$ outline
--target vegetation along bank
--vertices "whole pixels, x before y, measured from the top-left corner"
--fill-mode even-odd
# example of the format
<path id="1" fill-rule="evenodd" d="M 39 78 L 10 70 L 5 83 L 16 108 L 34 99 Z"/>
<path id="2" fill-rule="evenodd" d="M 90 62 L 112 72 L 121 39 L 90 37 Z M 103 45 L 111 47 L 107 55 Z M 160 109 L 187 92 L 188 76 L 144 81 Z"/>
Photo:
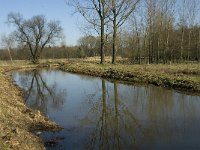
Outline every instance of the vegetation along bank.
<path id="1" fill-rule="evenodd" d="M 118 64 L 114 65 L 112 64 L 108 64 L 86 63 L 88 62 L 83 63 L 73 62 L 75 63 L 69 62 L 71 63 L 65 63 L 60 66 L 60 70 L 67 71 L 71 72 L 84 74 L 88 75 L 101 77 L 114 80 L 125 81 L 134 83 L 138 83 L 153 84 L 153 85 L 165 87 L 174 89 L 182 91 L 196 93 L 200 93 L 200 68 L 198 64 L 184 64 L 162 65 L 132 65 Z"/>
<path id="2" fill-rule="evenodd" d="M 43 141 L 36 135 L 37 132 L 42 130 L 60 130 L 60 127 L 55 124 L 55 123 L 48 120 L 49 119 L 45 117 L 38 111 L 34 112 L 24 104 L 23 99 L 23 91 L 13 84 L 12 80 L 11 79 L 8 74 L 4 73 L 7 71 L 10 70 L 21 67 L 15 64 L 15 68 L 13 64 L 13 66 L 1 66 L 0 64 L 0 85 L 1 83 L 0 90 L 0 149 L 4 150 L 8 149 L 33 150 L 40 150 L 45 149 Z M 27 68 L 27 66 L 23 67 Z M 34 66 L 30 66 L 28 67 L 32 67 Z M 21 68 L 23 68 L 22 65 Z"/>
<path id="3" fill-rule="evenodd" d="M 44 63 L 37 65 L 31 65 L 23 61 L 19 61 L 18 63 L 14 63 L 13 65 L 9 64 L 8 65 L 0 63 L 0 84 L 1 82 L 0 91 L 0 149 L 44 149 L 44 143 L 35 133 L 40 130 L 59 130 L 60 128 L 54 123 L 50 121 L 46 118 L 39 112 L 34 112 L 24 104 L 23 99 L 23 91 L 14 85 L 10 77 L 4 72 L 14 69 L 26 68 L 25 69 L 38 67 L 38 66 L 42 67 L 42 64 L 47 64 L 44 66 L 57 66 L 59 63 L 59 68 L 64 71 L 66 71 L 100 77 L 115 80 L 123 81 L 131 83 L 136 83 L 151 84 L 164 87 L 171 88 L 192 93 L 200 94 L 200 69 L 199 64 L 191 64 L 153 65 L 155 64 L 147 65 L 138 65 L 118 64 L 114 65 L 110 63 L 100 64 L 95 61 L 85 61 L 74 59 L 67 61 L 68 60 L 57 62 L 59 61 L 54 62 L 48 61 Z"/>

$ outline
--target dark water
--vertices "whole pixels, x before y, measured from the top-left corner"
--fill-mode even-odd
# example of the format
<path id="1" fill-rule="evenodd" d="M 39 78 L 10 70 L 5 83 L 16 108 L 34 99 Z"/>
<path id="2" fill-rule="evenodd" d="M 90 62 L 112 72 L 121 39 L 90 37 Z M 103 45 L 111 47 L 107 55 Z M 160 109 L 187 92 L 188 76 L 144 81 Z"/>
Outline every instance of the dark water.
<path id="1" fill-rule="evenodd" d="M 116 82 L 112 83 L 103 79 L 68 73 L 56 70 L 33 70 L 31 71 L 21 71 L 13 72 L 13 77 L 17 84 L 26 90 L 25 100 L 28 106 L 34 109 L 39 110 L 57 123 L 64 127 L 63 132 L 53 133 L 43 133 L 41 136 L 45 139 L 55 139 L 58 143 L 52 147 L 47 147 L 47 149 L 111 149 L 115 150 L 120 149 L 167 149 L 200 149 L 200 96 L 191 96 L 175 92 L 174 90 L 167 90 L 162 88 L 151 86 L 142 87 L 119 84 Z"/>

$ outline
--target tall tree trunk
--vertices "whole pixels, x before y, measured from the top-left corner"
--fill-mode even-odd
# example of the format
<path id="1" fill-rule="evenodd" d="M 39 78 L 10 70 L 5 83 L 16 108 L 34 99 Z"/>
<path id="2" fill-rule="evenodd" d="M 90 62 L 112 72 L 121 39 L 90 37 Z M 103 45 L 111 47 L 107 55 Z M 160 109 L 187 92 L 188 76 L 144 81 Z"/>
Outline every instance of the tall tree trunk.
<path id="1" fill-rule="evenodd" d="M 149 43 L 148 56 L 148 64 L 151 64 L 151 46 L 152 42 L 151 44 L 151 38 L 149 38 Z"/>
<path id="2" fill-rule="evenodd" d="M 190 58 L 190 54 L 191 44 L 191 34 L 192 32 L 190 28 L 189 34 L 188 43 L 187 56 L 187 60 L 188 62 Z"/>
<path id="3" fill-rule="evenodd" d="M 167 63 L 166 56 L 166 52 L 170 51 L 169 50 L 169 25 L 167 28 L 167 33 L 166 46 L 166 50 L 164 54 L 164 63 Z"/>
<path id="4" fill-rule="evenodd" d="M 151 62 L 151 53 L 150 55 L 151 51 L 151 40 L 149 36 L 149 40 L 148 51 L 148 62 L 146 63 L 150 64 Z"/>
<path id="5" fill-rule="evenodd" d="M 182 28 L 181 31 L 182 29 L 181 34 L 181 55 L 180 58 L 182 62 L 183 60 L 183 56 L 184 44 L 183 46 L 184 42 L 184 30 L 182 26 Z"/>
<path id="6" fill-rule="evenodd" d="M 173 59 L 173 48 L 171 48 L 170 53 L 170 62 L 174 62 Z"/>
<path id="7" fill-rule="evenodd" d="M 10 52 L 10 48 L 9 47 L 7 48 L 11 62 L 13 63 L 13 60 Z"/>
<path id="8" fill-rule="evenodd" d="M 39 55 L 35 53 L 34 54 L 32 57 L 32 62 L 33 64 L 37 64 L 39 61 Z"/>
<path id="9" fill-rule="evenodd" d="M 198 33 L 199 34 L 198 37 L 198 44 L 197 55 L 197 59 L 199 63 L 200 59 L 200 29 Z"/>
<path id="10" fill-rule="evenodd" d="M 146 39 L 147 33 L 145 31 L 143 42 L 143 50 L 147 55 L 146 48 Z M 146 58 L 148 58 L 145 54 L 145 63 L 147 63 Z"/>
<path id="11" fill-rule="evenodd" d="M 116 21 L 117 17 L 116 19 L 117 16 L 116 11 L 116 0 L 112 0 L 113 9 L 112 7 L 113 11 L 112 9 L 113 13 L 113 18 L 114 16 L 113 21 L 113 41 L 112 46 L 113 50 L 112 55 L 112 63 L 115 64 L 116 62 L 116 56 L 117 48 L 116 44 L 118 43 L 116 43 L 117 37 L 117 27 L 116 23 L 117 19 Z"/>
<path id="12" fill-rule="evenodd" d="M 158 34 L 157 47 L 156 61 L 157 64 L 159 64 L 159 58 L 160 44 L 160 31 Z"/>
<path id="13" fill-rule="evenodd" d="M 116 58 L 117 48 L 116 44 L 117 38 L 117 30 L 116 23 L 116 19 L 114 19 L 113 24 L 113 44 L 112 42 L 113 46 L 112 44 L 113 51 L 112 56 L 112 63 L 115 64 L 116 62 Z"/>
<path id="14" fill-rule="evenodd" d="M 148 54 L 148 64 L 152 63 L 151 62 L 151 47 L 152 43 L 151 30 L 151 26 L 150 28 L 148 40 L 149 40 Z"/>
<path id="15" fill-rule="evenodd" d="M 140 45 L 140 41 L 139 32 L 137 30 L 137 45 L 138 57 L 138 61 L 140 65 L 141 63 L 141 56 Z"/>
<path id="16" fill-rule="evenodd" d="M 105 45 L 105 38 L 104 33 L 105 35 L 104 26 L 104 17 L 102 17 L 101 20 L 101 49 L 100 47 L 101 55 L 101 64 L 105 63 L 105 49 L 104 51 Z"/>
<path id="17" fill-rule="evenodd" d="M 150 58 L 151 63 L 154 63 L 154 38 L 152 36 L 151 45 L 151 60 Z"/>

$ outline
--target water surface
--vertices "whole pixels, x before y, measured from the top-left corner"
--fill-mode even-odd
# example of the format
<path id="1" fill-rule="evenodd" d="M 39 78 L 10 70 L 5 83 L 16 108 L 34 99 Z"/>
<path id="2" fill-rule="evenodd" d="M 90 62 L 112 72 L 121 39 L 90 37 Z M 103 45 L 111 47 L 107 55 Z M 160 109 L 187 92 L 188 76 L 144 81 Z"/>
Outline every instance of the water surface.
<path id="1" fill-rule="evenodd" d="M 17 71 L 12 73 L 14 79 L 18 85 L 26 91 L 25 98 L 24 98 L 27 105 L 35 110 L 39 110 L 45 115 L 58 124 L 65 128 L 63 131 L 55 133 L 43 133 L 41 136 L 45 139 L 55 139 L 58 143 L 52 147 L 47 147 L 47 149 L 111 149 L 115 150 L 120 149 L 169 149 L 200 149 L 200 97 L 183 94 L 175 91 L 153 86 L 134 86 L 122 84 L 115 82 L 110 82 L 104 79 L 68 73 L 57 70 L 30 70 L 28 71 Z"/>

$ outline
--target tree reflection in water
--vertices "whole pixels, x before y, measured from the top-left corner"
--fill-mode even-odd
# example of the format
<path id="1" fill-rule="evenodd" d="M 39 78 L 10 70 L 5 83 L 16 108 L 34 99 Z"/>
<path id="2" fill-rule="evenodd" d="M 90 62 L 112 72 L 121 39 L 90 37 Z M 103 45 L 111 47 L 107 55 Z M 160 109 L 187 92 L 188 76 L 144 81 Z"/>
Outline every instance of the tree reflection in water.
<path id="1" fill-rule="evenodd" d="M 80 120 L 82 124 L 84 122 L 83 126 L 95 126 L 89 134 L 86 144 L 86 149 L 139 149 L 142 145 L 154 149 L 156 145 L 162 147 L 168 145 L 170 149 L 171 144 L 178 146 L 182 146 L 175 142 L 176 141 L 182 142 L 182 140 L 189 143 L 193 140 L 184 139 L 192 135 L 191 132 L 199 131 L 197 127 L 200 124 L 198 115 L 200 111 L 197 108 L 200 104 L 198 96 L 197 98 L 189 96 L 179 97 L 180 94 L 176 93 L 172 90 L 168 90 L 161 88 L 155 88 L 154 86 L 135 88 L 131 86 L 129 87 L 120 85 L 119 89 L 117 82 L 111 83 L 102 80 L 101 85 L 101 90 L 97 89 L 96 91 L 102 91 L 101 96 L 98 101 L 95 100 L 98 95 L 93 94 L 93 100 L 90 99 L 86 104 L 90 109 L 84 119 Z M 190 123 L 192 119 L 194 123 Z"/>
<path id="2" fill-rule="evenodd" d="M 35 69 L 35 70 L 20 72 L 20 84 L 24 87 L 26 87 L 25 90 L 24 98 L 27 105 L 35 110 L 40 110 L 43 114 L 47 114 L 47 111 L 49 106 L 47 105 L 51 105 L 51 107 L 57 110 L 62 107 L 63 104 L 65 100 L 66 94 L 66 90 L 60 89 L 56 83 L 54 83 L 51 85 L 47 85 L 45 79 L 44 80 L 41 74 L 41 71 Z"/>
<path id="3" fill-rule="evenodd" d="M 61 142 L 61 146 L 72 149 L 75 147 L 82 149 L 156 149 L 180 149 L 184 147 L 189 149 L 191 145 L 195 145 L 194 149 L 199 149 L 200 148 L 198 139 L 200 134 L 199 125 L 200 127 L 200 120 L 199 116 L 200 112 L 200 96 L 191 96 L 175 92 L 175 91 L 152 86 L 134 86 L 114 83 L 96 78 L 83 77 L 79 75 L 58 72 L 54 70 L 54 72 L 45 70 L 44 72 L 35 70 L 35 71 L 25 73 L 23 72 L 19 73 L 17 81 L 24 85 L 21 85 L 26 91 L 25 97 L 29 106 L 39 109 L 46 113 L 54 119 L 56 118 L 57 123 L 64 125 L 65 129 L 62 133 L 57 133 L 60 135 L 65 136 L 66 139 Z M 65 91 L 69 92 L 67 96 L 68 104 L 64 103 Z M 61 110 L 59 112 L 52 110 L 52 108 Z M 63 106 L 63 110 L 59 108 Z"/>
<path id="4" fill-rule="evenodd" d="M 92 104 L 92 101 L 89 101 L 89 104 L 93 106 L 86 117 L 85 118 L 88 122 L 89 123 L 93 122 L 87 119 L 90 118 L 90 119 L 94 118 L 89 116 L 94 114 L 92 113 L 98 114 L 98 118 L 96 122 L 97 122 L 95 128 L 91 133 L 88 139 L 86 149 L 130 149 L 137 148 L 136 138 L 137 136 L 137 138 L 141 136 L 143 131 L 136 118 L 129 110 L 124 103 L 120 100 L 120 96 L 118 94 L 118 87 L 116 82 L 114 82 L 113 95 L 109 95 L 111 94 L 107 89 L 106 84 L 104 78 L 102 81 L 102 90 L 101 101 L 98 101 L 99 103 Z"/>

